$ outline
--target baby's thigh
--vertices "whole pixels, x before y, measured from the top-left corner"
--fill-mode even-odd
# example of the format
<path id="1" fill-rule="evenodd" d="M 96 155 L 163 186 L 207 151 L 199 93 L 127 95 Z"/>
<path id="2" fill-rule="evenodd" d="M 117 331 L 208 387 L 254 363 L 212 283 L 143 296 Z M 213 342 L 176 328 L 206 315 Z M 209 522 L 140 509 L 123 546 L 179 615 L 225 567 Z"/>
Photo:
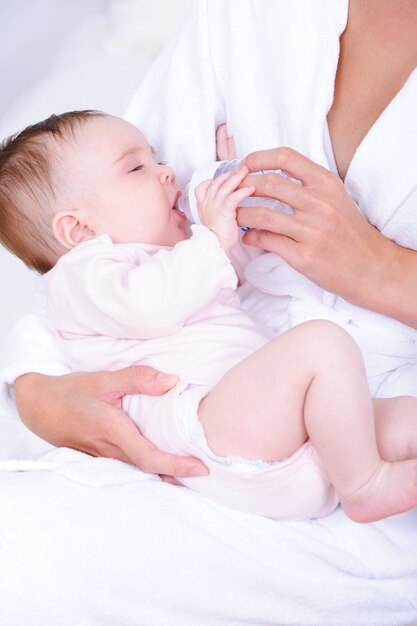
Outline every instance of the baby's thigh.
<path id="1" fill-rule="evenodd" d="M 210 447 L 218 454 L 225 455 L 229 454 L 243 456 L 249 459 L 274 460 L 291 455 L 306 441 L 307 435 L 304 423 L 303 410 L 307 391 L 314 375 L 315 370 L 311 358 L 306 359 L 306 343 L 314 330 L 307 323 L 285 333 L 267 344 L 229 370 L 200 404 L 199 417 L 204 429 Z"/>
<path id="2" fill-rule="evenodd" d="M 236 454 L 251 459 L 274 460 L 292 455 L 306 440 L 307 436 L 304 420 L 304 407 L 307 393 L 314 378 L 319 376 L 326 389 L 336 376 L 345 376 L 350 362 L 353 369 L 357 368 L 360 357 L 359 349 L 349 335 L 334 323 L 325 321 L 310 321 L 302 324 L 284 333 L 261 348 L 229 370 L 205 399 L 200 403 L 199 414 L 209 444 L 217 454 Z"/>

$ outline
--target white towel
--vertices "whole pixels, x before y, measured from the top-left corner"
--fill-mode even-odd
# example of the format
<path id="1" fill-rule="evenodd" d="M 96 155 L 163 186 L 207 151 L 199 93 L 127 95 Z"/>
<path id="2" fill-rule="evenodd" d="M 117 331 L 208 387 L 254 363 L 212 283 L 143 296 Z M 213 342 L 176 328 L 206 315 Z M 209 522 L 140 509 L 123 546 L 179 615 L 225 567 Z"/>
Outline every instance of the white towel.
<path id="1" fill-rule="evenodd" d="M 281 523 L 229 510 L 185 489 L 164 484 L 116 461 L 89 458 L 80 453 L 63 450 L 40 459 L 38 471 L 33 464 L 14 472 L 0 471 L 1 512 L 0 521 L 0 623 L 11 626 L 131 624 L 135 626 L 222 626 L 252 624 L 280 626 L 410 626 L 417 617 L 416 592 L 417 557 L 415 547 L 417 511 L 374 524 L 360 525 L 348 520 L 340 509 L 327 519 L 309 522 Z"/>

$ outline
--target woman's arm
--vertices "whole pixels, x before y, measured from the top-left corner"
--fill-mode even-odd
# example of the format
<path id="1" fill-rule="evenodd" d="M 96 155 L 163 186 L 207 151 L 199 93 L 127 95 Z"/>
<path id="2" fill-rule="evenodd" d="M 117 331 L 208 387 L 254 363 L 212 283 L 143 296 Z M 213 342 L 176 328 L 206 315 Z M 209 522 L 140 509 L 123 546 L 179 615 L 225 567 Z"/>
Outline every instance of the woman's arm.
<path id="1" fill-rule="evenodd" d="M 299 185 L 281 176 L 272 174 L 247 178 L 249 183 L 257 187 L 254 195 L 274 197 L 293 207 L 294 215 L 287 215 L 262 207 L 239 208 L 238 223 L 253 228 L 243 237 L 244 243 L 276 253 L 295 269 L 323 288 L 342 297 L 353 304 L 394 318 L 417 329 L 417 253 L 413 250 L 403 248 L 384 236 L 364 219 L 339 177 L 290 148 L 278 148 L 251 153 L 244 160 L 250 171 L 270 169 L 281 169 L 290 176 L 301 181 Z"/>
<path id="2" fill-rule="evenodd" d="M 136 465 L 143 471 L 181 477 L 203 475 L 208 472 L 200 460 L 190 457 L 179 457 L 160 451 L 141 435 L 138 429 L 121 408 L 123 395 L 143 393 L 150 395 L 162 395 L 176 384 L 177 376 L 159 373 L 150 367 L 136 366 L 113 372 L 87 373 L 74 373 L 56 377 L 32 373 L 20 376 L 15 383 L 16 404 L 22 421 L 37 435 L 54 445 L 73 448 L 95 456 L 110 457 Z"/>

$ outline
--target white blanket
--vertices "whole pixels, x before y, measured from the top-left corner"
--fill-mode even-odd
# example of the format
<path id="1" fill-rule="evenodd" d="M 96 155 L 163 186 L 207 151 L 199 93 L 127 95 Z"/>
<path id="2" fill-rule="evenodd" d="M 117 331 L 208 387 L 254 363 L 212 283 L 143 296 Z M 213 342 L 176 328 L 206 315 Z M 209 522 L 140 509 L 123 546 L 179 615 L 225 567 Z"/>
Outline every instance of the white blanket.
<path id="1" fill-rule="evenodd" d="M 0 621 L 8 626 L 54 625 L 223 626 L 263 625 L 274 626 L 403 626 L 417 623 L 417 511 L 363 526 L 349 521 L 340 509 L 324 520 L 283 524 L 228 510 L 184 489 L 172 487 L 116 461 L 96 459 L 64 450 L 45 452 L 49 447 L 30 435 L 19 422 L 3 415 L 1 441 L 14 441 L 14 451 L 6 447 L 0 467 L 1 510 L 0 521 Z M 345 26 L 347 2 L 322 0 L 199 0 L 179 38 L 162 53 L 127 113 L 148 135 L 151 141 L 178 170 L 183 183 L 193 168 L 214 157 L 214 128 L 227 118 L 240 154 L 259 148 L 288 143 L 325 164 L 322 118 L 331 100 L 333 82 L 328 79 L 336 66 L 339 34 Z M 65 366 L 51 347 L 47 328 L 35 316 L 22 323 L 5 381 L 33 368 L 46 373 L 65 372 Z M 317 54 L 327 45 L 323 66 L 316 68 Z M 311 101 L 311 90 L 320 81 L 319 101 Z M 282 115 L 293 135 L 283 135 Z M 290 102 L 276 97 L 283 92 L 293 96 Z M 307 97 L 294 93 L 306 85 Z M 297 22 L 298 30 L 288 28 Z"/>
<path id="2" fill-rule="evenodd" d="M 81 625 L 186 626 L 240 626 L 244 624 L 276 626 L 397 626 L 416 623 L 416 574 L 415 533 L 417 514 L 412 513 L 376 524 L 362 526 L 349 521 L 340 509 L 329 518 L 315 522 L 275 523 L 267 519 L 235 512 L 215 504 L 187 490 L 167 485 L 117 461 L 92 458 L 73 451 L 61 450 L 47 454 L 37 462 L 0 464 L 1 515 L 0 608 L 1 623 L 10 626 Z"/>

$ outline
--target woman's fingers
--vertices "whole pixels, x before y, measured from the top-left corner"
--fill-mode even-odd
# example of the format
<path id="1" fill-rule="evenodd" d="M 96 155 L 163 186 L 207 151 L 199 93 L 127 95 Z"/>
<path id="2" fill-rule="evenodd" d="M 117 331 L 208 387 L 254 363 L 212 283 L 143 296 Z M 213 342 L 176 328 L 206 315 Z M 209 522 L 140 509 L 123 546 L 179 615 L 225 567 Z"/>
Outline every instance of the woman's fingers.
<path id="1" fill-rule="evenodd" d="M 284 176 L 274 173 L 270 173 L 262 175 L 250 175 L 245 178 L 243 182 L 244 185 L 252 185 L 256 188 L 252 195 L 255 197 L 269 197 L 280 201 L 292 207 L 295 211 L 299 210 L 315 208 L 317 201 L 316 197 L 309 190 Z M 259 199 L 259 205 L 263 204 Z"/>
<path id="2" fill-rule="evenodd" d="M 122 400 L 125 395 L 141 393 L 156 395 L 163 394 L 175 385 L 178 377 L 171 375 L 165 378 L 152 368 L 145 366 L 136 366 L 113 372 L 86 373 L 82 372 L 60 376 L 46 376 L 38 374 L 25 374 L 16 380 L 16 396 L 19 412 L 24 423 L 37 434 L 54 445 L 73 448 L 95 456 L 113 458 L 134 464 L 146 472 L 186 477 L 207 474 L 207 468 L 200 460 L 192 457 L 178 457 L 157 450 L 153 444 L 144 438 L 134 423 L 122 409 Z"/>
<path id="3" fill-rule="evenodd" d="M 158 450 L 152 443 L 143 436 L 135 425 L 121 409 L 114 409 L 113 414 L 107 414 L 107 427 L 111 444 L 117 446 L 124 456 L 143 471 L 147 473 L 163 474 L 172 476 L 187 477 L 206 475 L 208 471 L 202 461 L 193 457 L 177 456 Z"/>
<path id="4" fill-rule="evenodd" d="M 122 396 L 143 393 L 149 395 L 161 395 L 173 388 L 178 381 L 178 376 L 172 374 L 160 372 L 151 367 L 142 365 L 132 366 L 111 372 L 100 372 L 97 376 L 97 380 L 102 387 L 105 394 L 113 397 L 119 400 Z"/>
<path id="5" fill-rule="evenodd" d="M 172 476 L 167 475 L 163 474 L 160 474 L 160 478 L 165 482 L 176 486 L 182 486 L 181 483 Z"/>
<path id="6" fill-rule="evenodd" d="M 143 472 L 181 476 L 191 476 L 207 474 L 207 470 L 201 461 L 192 457 L 179 457 L 160 451 L 148 440 L 142 435 L 134 423 L 121 409 L 123 396 L 144 393 L 148 395 L 160 395 L 167 392 L 177 383 L 178 379 L 176 375 L 162 373 L 147 366 L 132 366 L 113 372 L 98 373 L 98 383 L 103 391 L 101 395 L 104 401 L 99 400 L 91 406 L 96 413 L 100 412 L 102 428 L 96 441 L 97 451 L 91 450 L 92 454 L 102 454 L 130 462 L 138 466 Z M 97 394 L 101 396 L 98 389 Z"/>
<path id="7" fill-rule="evenodd" d="M 299 244 L 288 236 L 261 230 L 251 230 L 244 233 L 242 239 L 244 244 L 259 248 L 268 251 L 272 251 L 281 257 L 286 260 L 286 262 L 296 269 L 299 258 Z"/>
<path id="8" fill-rule="evenodd" d="M 89 426 L 84 432 L 75 433 L 76 440 L 70 435 L 65 444 L 66 446 L 81 450 L 93 456 L 112 458 L 135 465 L 145 473 L 163 474 L 181 477 L 188 477 L 206 475 L 208 471 L 205 465 L 197 458 L 185 456 L 176 456 L 159 450 L 141 434 L 138 428 L 122 409 L 99 401 L 91 401 L 91 412 L 100 416 L 100 424 L 95 420 L 88 425 L 88 418 L 83 423 Z"/>
<path id="9" fill-rule="evenodd" d="M 321 183 L 323 178 L 331 174 L 327 169 L 315 163 L 308 158 L 293 149 L 286 147 L 280 147 L 267 150 L 257 151 L 249 154 L 242 162 L 248 167 L 251 172 L 266 170 L 282 170 L 291 177 L 301 181 L 304 185 L 313 186 Z"/>
<path id="10" fill-rule="evenodd" d="M 323 289 L 338 295 L 351 302 L 364 304 L 368 297 L 370 271 L 379 278 L 382 266 L 385 270 L 398 260 L 398 248 L 366 220 L 347 191 L 342 181 L 337 175 L 290 148 L 277 148 L 250 153 L 244 161 L 252 172 L 266 170 L 281 170 L 294 179 L 301 181 L 301 185 L 278 175 L 248 176 L 243 184 L 256 184 L 256 195 L 267 196 L 280 200 L 294 209 L 294 215 L 286 215 L 258 207 L 254 209 L 243 207 L 238 209 L 238 224 L 255 229 L 244 235 L 244 242 L 280 255 L 291 266 Z"/>
<path id="11" fill-rule="evenodd" d="M 261 206 L 251 207 L 239 207 L 237 213 L 237 221 L 240 227 L 246 227 L 260 231 L 283 235 L 297 241 L 303 238 L 305 227 L 300 222 L 295 215 L 290 215 Z M 255 241 L 253 234 L 250 241 Z M 249 243 L 246 239 L 244 243 Z M 255 245 L 253 242 L 249 245 Z"/>

